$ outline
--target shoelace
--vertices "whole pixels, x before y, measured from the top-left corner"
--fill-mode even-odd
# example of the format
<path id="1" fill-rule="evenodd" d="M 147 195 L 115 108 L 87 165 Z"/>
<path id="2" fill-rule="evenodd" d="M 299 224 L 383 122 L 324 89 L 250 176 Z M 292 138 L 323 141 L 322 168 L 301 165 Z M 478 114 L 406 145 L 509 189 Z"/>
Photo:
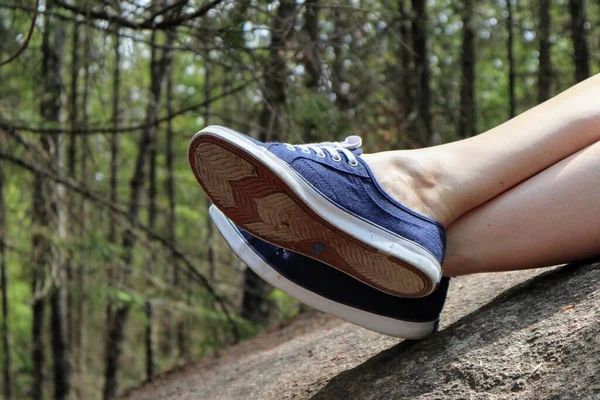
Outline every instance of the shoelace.
<path id="1" fill-rule="evenodd" d="M 344 155 L 348 161 L 349 165 L 354 166 L 358 166 L 358 161 L 352 151 L 361 147 L 362 139 L 358 136 L 349 136 L 342 142 L 326 142 L 314 144 L 294 145 L 290 144 L 286 144 L 288 149 L 294 151 L 299 150 L 305 153 L 309 153 L 313 151 L 317 157 L 325 158 L 327 153 L 330 155 L 333 161 L 338 162 L 342 160 L 340 153 Z"/>

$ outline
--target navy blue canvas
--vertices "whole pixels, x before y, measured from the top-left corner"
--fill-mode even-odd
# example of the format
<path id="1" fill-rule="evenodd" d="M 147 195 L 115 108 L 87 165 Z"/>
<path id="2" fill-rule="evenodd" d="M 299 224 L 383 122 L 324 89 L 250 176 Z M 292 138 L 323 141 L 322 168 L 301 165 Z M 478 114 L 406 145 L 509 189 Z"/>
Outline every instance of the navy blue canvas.
<path id="1" fill-rule="evenodd" d="M 441 265 L 444 257 L 446 240 L 444 227 L 434 220 L 413 211 L 399 203 L 388 195 L 380 186 L 374 177 L 368 165 L 360 157 L 356 157 L 358 164 L 353 167 L 343 152 L 338 153 L 342 160 L 336 161 L 328 152 L 321 158 L 312 150 L 307 152 L 283 143 L 263 143 L 251 138 L 253 142 L 266 148 L 279 158 L 287 163 L 303 179 L 336 206 L 369 223 L 415 243 L 433 255 Z M 360 147 L 351 151 L 357 156 L 361 153 Z"/>
<path id="2" fill-rule="evenodd" d="M 438 320 L 444 305 L 449 284 L 449 278 L 443 278 L 435 291 L 426 297 L 418 298 L 403 298 L 390 295 L 373 288 L 334 268 L 305 256 L 275 246 L 261 240 L 242 230 L 237 228 L 247 242 L 270 266 L 287 279 L 302 287 L 330 300 L 358 309 L 379 315 L 411 322 L 430 322 Z"/>

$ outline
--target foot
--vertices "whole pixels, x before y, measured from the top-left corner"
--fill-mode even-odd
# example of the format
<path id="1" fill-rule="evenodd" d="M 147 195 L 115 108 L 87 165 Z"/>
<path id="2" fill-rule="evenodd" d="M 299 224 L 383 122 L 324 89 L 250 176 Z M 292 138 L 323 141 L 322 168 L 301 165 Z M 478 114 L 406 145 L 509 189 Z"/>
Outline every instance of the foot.
<path id="1" fill-rule="evenodd" d="M 369 154 L 364 154 L 360 157 L 368 164 L 376 180 L 385 192 L 397 201 L 407 207 L 440 223 L 447 228 L 454 217 L 442 194 L 442 189 L 446 186 L 442 168 L 438 164 L 437 159 L 424 150 L 411 150 L 409 151 L 392 151 Z"/>
<path id="2" fill-rule="evenodd" d="M 414 299 L 392 296 L 375 289 L 327 265 L 293 252 L 288 251 L 263 241 L 240 229 L 215 207 L 210 206 L 210 216 L 225 239 L 242 261 L 262 278 L 270 284 L 298 300 L 314 308 L 368 329 L 387 335 L 409 339 L 422 339 L 437 330 L 440 316 L 447 294 L 449 279 L 444 277 L 438 287 L 433 293 L 426 297 Z"/>
<path id="3" fill-rule="evenodd" d="M 188 153 L 192 169 L 207 194 L 225 215 L 253 235 L 276 245 L 313 258 L 336 268 L 369 285 L 393 295 L 408 297 L 421 297 L 433 292 L 441 277 L 441 264 L 445 249 L 445 231 L 441 224 L 397 202 L 377 183 L 369 166 L 361 157 L 360 138 L 352 136 L 342 143 L 325 143 L 314 145 L 293 145 L 281 143 L 262 143 L 227 128 L 211 126 L 196 134 L 192 140 Z"/>

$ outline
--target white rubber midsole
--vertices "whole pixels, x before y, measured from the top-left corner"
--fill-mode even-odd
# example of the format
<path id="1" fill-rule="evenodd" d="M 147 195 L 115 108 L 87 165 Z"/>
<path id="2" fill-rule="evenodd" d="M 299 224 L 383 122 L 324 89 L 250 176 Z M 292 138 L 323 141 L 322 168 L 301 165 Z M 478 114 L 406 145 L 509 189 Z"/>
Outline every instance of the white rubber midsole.
<path id="1" fill-rule="evenodd" d="M 303 303 L 323 312 L 330 314 L 357 325 L 386 335 L 408 339 L 421 339 L 431 334 L 435 328 L 436 321 L 418 323 L 400 320 L 372 313 L 348 306 L 328 299 L 304 288 L 287 279 L 270 266 L 246 241 L 240 233 L 232 224 L 224 214 L 213 205 L 209 210 L 212 219 L 222 235 L 240 259 L 258 275 L 267 282 Z"/>
<path id="2" fill-rule="evenodd" d="M 227 128 L 219 126 L 210 126 L 197 133 L 192 139 L 192 143 L 198 135 L 212 135 L 228 142 L 235 146 L 248 152 L 264 164 L 282 179 L 310 208 L 324 219 L 342 231 L 377 249 L 382 253 L 398 258 L 417 268 L 425 274 L 432 282 L 431 291 L 435 290 L 442 276 L 441 266 L 432 254 L 413 242 L 370 224 L 334 205 L 302 179 L 298 177 L 294 170 L 283 161 L 266 149 L 257 145 L 240 134 Z"/>

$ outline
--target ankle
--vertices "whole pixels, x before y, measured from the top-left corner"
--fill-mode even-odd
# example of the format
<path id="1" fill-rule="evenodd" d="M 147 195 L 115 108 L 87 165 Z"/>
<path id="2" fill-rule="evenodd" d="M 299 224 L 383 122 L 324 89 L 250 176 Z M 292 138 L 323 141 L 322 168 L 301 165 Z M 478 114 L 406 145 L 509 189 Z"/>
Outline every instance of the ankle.
<path id="1" fill-rule="evenodd" d="M 421 150 L 412 150 L 408 151 L 392 151 L 363 155 L 363 159 L 367 162 L 380 186 L 392 197 L 407 207 L 437 221 L 447 228 L 453 217 L 452 213 L 446 203 L 443 194 L 445 185 L 443 171 L 438 162 Z"/>

